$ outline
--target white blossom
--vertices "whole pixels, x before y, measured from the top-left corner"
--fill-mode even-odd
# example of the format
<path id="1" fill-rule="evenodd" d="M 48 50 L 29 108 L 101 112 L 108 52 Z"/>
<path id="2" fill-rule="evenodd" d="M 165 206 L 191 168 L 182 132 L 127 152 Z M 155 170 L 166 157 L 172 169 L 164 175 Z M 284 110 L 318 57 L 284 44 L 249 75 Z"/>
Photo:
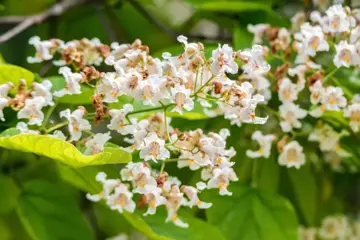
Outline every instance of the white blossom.
<path id="1" fill-rule="evenodd" d="M 335 44 L 336 54 L 333 61 L 334 61 L 334 65 L 339 68 L 343 66 L 348 68 L 349 67 L 353 65 L 359 65 L 360 63 L 360 57 L 358 53 L 357 52 L 355 45 L 351 44 L 349 44 L 345 41 L 340 41 L 340 43 L 336 45 Z"/>
<path id="2" fill-rule="evenodd" d="M 44 114 L 41 110 L 46 104 L 46 100 L 42 97 L 36 97 L 31 99 L 27 99 L 25 102 L 25 106 L 18 112 L 17 117 L 20 119 L 27 119 L 29 120 L 28 124 L 31 125 L 36 125 L 40 126 L 41 125 L 44 118 Z"/>
<path id="3" fill-rule="evenodd" d="M 283 79 L 282 79 L 280 84 L 278 94 L 279 92 L 279 99 L 283 102 L 291 102 L 297 100 L 299 91 L 301 90 L 297 84 L 292 83 L 290 79 L 289 78 L 285 78 Z"/>
<path id="4" fill-rule="evenodd" d="M 107 141 L 111 139 L 110 133 L 109 132 L 107 133 L 98 133 L 93 136 L 92 139 L 88 140 L 85 145 L 86 148 L 84 152 L 84 155 L 93 155 L 102 151 L 103 151 L 104 147 L 104 145 Z"/>
<path id="5" fill-rule="evenodd" d="M 37 134 L 35 135 L 41 134 L 38 131 L 32 130 L 29 129 L 27 124 L 23 122 L 18 122 L 16 126 L 16 129 L 20 131 L 20 133 L 33 134 Z"/>
<path id="6" fill-rule="evenodd" d="M 133 213 L 136 207 L 136 203 L 132 200 L 133 194 L 133 193 L 128 190 L 128 188 L 125 184 L 121 184 L 114 188 L 114 193 L 108 196 L 107 201 L 106 201 L 112 210 L 116 210 L 121 213 L 125 212 L 124 211 L 124 210 L 128 212 Z"/>
<path id="7" fill-rule="evenodd" d="M 303 53 L 309 56 L 315 56 L 317 51 L 318 52 L 323 51 L 328 51 L 329 49 L 329 45 L 325 39 L 325 37 L 322 28 L 319 26 L 312 26 L 307 22 L 308 23 L 304 23 L 301 27 L 301 32 L 294 35 L 295 39 L 301 42 L 300 48 L 304 49 L 303 50 Z"/>
<path id="8" fill-rule="evenodd" d="M 298 169 L 303 165 L 305 164 L 305 155 L 303 152 L 303 147 L 296 141 L 291 141 L 285 145 L 283 150 L 280 154 L 278 160 L 279 165 L 283 166 L 287 166 L 288 168 L 293 167 L 297 168 Z"/>
<path id="9" fill-rule="evenodd" d="M 350 123 L 349 124 L 351 128 L 354 132 L 358 132 L 359 131 L 360 115 L 360 103 L 355 102 L 351 104 L 345 109 L 344 110 L 344 116 L 350 119 Z"/>
<path id="10" fill-rule="evenodd" d="M 270 66 L 264 59 L 264 48 L 259 45 L 255 45 L 250 49 L 239 52 L 239 55 L 242 60 L 246 62 L 242 67 L 245 73 L 250 73 L 256 71 L 267 72 L 270 70 Z"/>
<path id="11" fill-rule="evenodd" d="M 79 73 L 72 73 L 70 68 L 68 67 L 62 67 L 59 69 L 59 73 L 62 74 L 65 79 L 65 88 L 58 91 L 55 91 L 53 95 L 57 97 L 61 97 L 65 95 L 81 94 L 81 89 L 80 82 L 82 79 L 83 78 L 81 74 Z"/>
<path id="12" fill-rule="evenodd" d="M 262 157 L 267 158 L 270 156 L 271 152 L 271 146 L 276 137 L 275 136 L 270 134 L 268 135 L 264 135 L 259 131 L 255 131 L 252 135 L 252 139 L 256 141 L 259 145 L 259 149 L 256 151 L 248 150 L 246 151 L 246 155 L 251 158 L 257 158 Z"/>
<path id="13" fill-rule="evenodd" d="M 110 124 L 107 125 L 108 129 L 117 131 L 119 133 L 123 135 L 131 133 L 135 132 L 134 131 L 135 126 L 131 123 L 127 124 L 125 123 L 126 115 L 131 112 L 133 111 L 133 106 L 130 104 L 125 104 L 122 109 L 112 109 L 108 112 L 111 117 Z"/>
<path id="14" fill-rule="evenodd" d="M 53 134 L 48 134 L 48 136 L 52 136 L 52 137 L 60 139 L 65 141 L 66 140 L 66 136 L 64 135 L 62 131 L 58 130 L 55 130 Z"/>
<path id="15" fill-rule="evenodd" d="M 232 195 L 231 191 L 230 193 L 227 188 L 228 188 L 230 181 L 238 181 L 238 179 L 233 169 L 228 167 L 229 168 L 225 168 L 219 169 L 221 168 L 216 168 L 212 171 L 212 175 L 210 179 L 207 184 L 207 189 L 218 188 L 219 190 L 219 194 L 222 195 L 227 195 L 231 196 Z"/>
<path id="16" fill-rule="evenodd" d="M 258 24 L 254 25 L 250 24 L 247 27 L 247 29 L 249 32 L 254 34 L 253 44 L 261 44 L 264 33 L 270 26 L 269 24 Z"/>
<path id="17" fill-rule="evenodd" d="M 209 203 L 201 201 L 198 197 L 198 191 L 196 188 L 189 186 L 182 185 L 181 190 L 187 197 L 188 199 L 189 200 L 184 203 L 185 206 L 189 206 L 191 208 L 194 206 L 196 206 L 201 209 L 206 209 L 211 207 L 213 203 Z"/>
<path id="18" fill-rule="evenodd" d="M 1 121 L 5 121 L 3 110 L 3 109 L 9 105 L 9 100 L 6 98 L 0 98 L 0 119 Z"/>
<path id="19" fill-rule="evenodd" d="M 164 160 L 170 157 L 170 153 L 165 147 L 165 141 L 162 139 L 158 137 L 156 133 L 152 133 L 148 136 L 144 138 L 144 147 L 141 149 L 140 154 L 140 158 L 144 159 L 145 161 L 152 160 L 156 162 L 158 160 Z"/>
<path id="20" fill-rule="evenodd" d="M 178 113 L 182 114 L 184 109 L 188 111 L 191 111 L 194 107 L 194 103 L 192 99 L 190 98 L 191 92 L 191 90 L 190 89 L 186 89 L 185 86 L 181 85 L 177 85 L 173 88 L 171 88 L 171 92 L 173 99 L 174 103 L 175 101 L 175 106 L 172 111 L 178 112 Z"/>
<path id="21" fill-rule="evenodd" d="M 212 62 L 210 67 L 213 74 L 217 75 L 223 73 L 229 73 L 234 74 L 238 72 L 238 66 L 234 60 L 234 54 L 233 49 L 226 44 L 225 44 L 221 47 L 220 43 L 218 47 L 218 48 L 212 51 Z"/>
<path id="22" fill-rule="evenodd" d="M 91 130 L 91 126 L 88 120 L 83 119 L 84 113 L 85 115 L 85 110 L 81 108 L 80 108 L 78 109 L 77 109 L 71 113 L 70 109 L 67 109 L 61 112 L 60 113 L 60 117 L 64 117 L 65 118 L 69 121 L 68 128 L 69 131 L 71 136 L 69 140 L 70 141 L 76 141 L 80 139 L 82 134 L 83 129 L 84 130 Z"/>
<path id="23" fill-rule="evenodd" d="M 52 83 L 48 80 L 45 80 L 40 83 L 33 82 L 33 86 L 34 90 L 31 93 L 31 94 L 33 98 L 38 97 L 43 97 L 45 100 L 45 105 L 43 106 L 52 106 L 54 105 L 53 98 L 51 91 L 50 91 L 52 87 Z"/>
<path id="24" fill-rule="evenodd" d="M 299 120 L 305 118 L 307 114 L 307 110 L 302 109 L 297 105 L 291 102 L 290 102 L 282 104 L 279 108 L 280 113 L 280 117 L 284 120 L 280 122 L 281 129 L 285 132 L 289 132 L 294 128 L 301 128 L 302 124 Z"/>
<path id="25" fill-rule="evenodd" d="M 341 136 L 341 134 L 340 134 L 335 131 L 328 125 L 324 125 L 324 126 L 316 128 L 315 129 L 310 135 L 309 133 L 309 141 L 315 141 L 319 142 L 321 151 L 332 151 L 341 147 L 339 145 L 339 140 Z"/>
<path id="26" fill-rule="evenodd" d="M 36 55 L 33 57 L 28 57 L 27 60 L 30 63 L 37 63 L 41 62 L 45 60 L 50 60 L 53 58 L 53 54 L 50 49 L 54 47 L 54 45 L 51 41 L 47 40 L 43 41 L 40 40 L 40 37 L 36 36 L 29 38 L 29 44 L 34 46 L 36 50 Z"/>

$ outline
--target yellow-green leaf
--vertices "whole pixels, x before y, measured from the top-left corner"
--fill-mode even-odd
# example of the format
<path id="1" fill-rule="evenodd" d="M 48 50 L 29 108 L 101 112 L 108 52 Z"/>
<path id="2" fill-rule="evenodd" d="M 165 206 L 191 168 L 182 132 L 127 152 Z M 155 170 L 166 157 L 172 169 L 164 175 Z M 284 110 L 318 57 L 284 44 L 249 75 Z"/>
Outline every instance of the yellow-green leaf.
<path id="1" fill-rule="evenodd" d="M 242 12 L 255 11 L 264 10 L 270 12 L 271 12 L 271 6 L 263 3 L 255 2 L 250 2 L 238 1 L 228 2 L 224 3 L 223 1 L 212 1 L 210 2 L 203 2 L 199 4 L 195 4 L 196 9 L 209 11 L 226 12 Z"/>
<path id="2" fill-rule="evenodd" d="M 7 64 L 0 64 L 0 84 L 5 84 L 3 83 L 11 82 L 15 85 L 18 85 L 20 79 L 25 79 L 28 86 L 30 84 L 34 81 L 34 74 L 31 72 L 21 67 L 13 65 Z"/>
<path id="3" fill-rule="evenodd" d="M 63 140 L 49 136 L 29 134 L 21 134 L 10 137 L 0 137 L 0 147 L 26 152 L 30 152 L 36 154 L 48 157 L 73 167 L 81 167 L 91 165 L 113 164 L 118 163 L 125 163 L 131 161 L 131 154 L 120 148 L 106 147 L 103 152 L 90 156 L 85 156 L 73 145 Z"/>

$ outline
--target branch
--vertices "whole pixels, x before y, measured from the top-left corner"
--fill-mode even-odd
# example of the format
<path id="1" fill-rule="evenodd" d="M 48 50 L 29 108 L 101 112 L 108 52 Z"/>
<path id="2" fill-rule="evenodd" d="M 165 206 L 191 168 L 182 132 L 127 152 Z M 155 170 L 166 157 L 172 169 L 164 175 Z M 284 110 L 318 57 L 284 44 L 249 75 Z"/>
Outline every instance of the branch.
<path id="1" fill-rule="evenodd" d="M 19 22 L 19 24 L 2 35 L 0 37 L 0 43 L 4 43 L 33 25 L 38 24 L 50 17 L 63 15 L 62 14 L 66 11 L 71 8 L 84 2 L 88 0 L 65 0 L 61 2 L 54 5 L 48 9 L 41 13 L 30 16 L 25 17 L 21 16 L 9 16 L 0 18 L 0 23 L 14 23 Z"/>

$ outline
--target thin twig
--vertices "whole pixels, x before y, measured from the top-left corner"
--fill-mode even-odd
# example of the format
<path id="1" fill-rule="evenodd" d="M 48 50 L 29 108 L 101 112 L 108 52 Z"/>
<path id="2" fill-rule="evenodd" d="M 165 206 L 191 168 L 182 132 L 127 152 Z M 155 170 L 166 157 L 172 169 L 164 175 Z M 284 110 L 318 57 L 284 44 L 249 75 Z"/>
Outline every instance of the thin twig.
<path id="1" fill-rule="evenodd" d="M 65 0 L 61 2 L 54 5 L 45 11 L 35 15 L 29 16 L 25 18 L 17 25 L 2 35 L 0 37 L 0 43 L 4 43 L 33 25 L 38 24 L 42 22 L 48 18 L 54 16 L 59 16 L 69 9 L 86 1 L 88 0 Z M 21 20 L 21 16 L 16 16 L 10 17 L 11 16 L 4 18 L 0 18 L 0 22 L 4 21 L 5 20 L 9 21 L 10 20 Z"/>

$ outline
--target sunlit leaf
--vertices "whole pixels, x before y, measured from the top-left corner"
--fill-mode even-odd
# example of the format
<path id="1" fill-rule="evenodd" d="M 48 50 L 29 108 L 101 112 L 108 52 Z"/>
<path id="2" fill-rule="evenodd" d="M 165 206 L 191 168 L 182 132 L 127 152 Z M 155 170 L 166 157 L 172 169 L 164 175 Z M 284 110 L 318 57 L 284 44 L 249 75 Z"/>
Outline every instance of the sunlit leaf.
<path id="1" fill-rule="evenodd" d="M 246 2 L 242 1 L 230 2 L 216 1 L 212 1 L 210 2 L 204 2 L 197 4 L 195 4 L 195 8 L 201 10 L 211 11 L 224 12 L 239 12 L 256 11 L 263 10 L 271 12 L 271 6 L 267 4 L 256 2 Z"/>
<path id="2" fill-rule="evenodd" d="M 34 78 L 34 74 L 31 72 L 21 67 L 13 65 L 7 64 L 0 64 L 0 84 L 5 84 L 3 83 L 11 82 L 16 86 L 18 85 L 20 80 L 22 79 L 26 80 L 27 85 L 29 85 L 33 82 Z M 13 90 L 9 93 L 14 93 L 15 90 Z"/>
<path id="3" fill-rule="evenodd" d="M 49 136 L 29 134 L 21 134 L 10 137 L 0 137 L 0 147 L 26 152 L 30 152 L 36 154 L 48 157 L 56 160 L 73 167 L 81 167 L 89 165 L 96 165 L 120 163 L 125 163 L 131 161 L 131 155 L 121 148 L 105 147 L 103 152 L 90 156 L 86 156 L 79 152 L 74 145 L 60 139 Z"/>

